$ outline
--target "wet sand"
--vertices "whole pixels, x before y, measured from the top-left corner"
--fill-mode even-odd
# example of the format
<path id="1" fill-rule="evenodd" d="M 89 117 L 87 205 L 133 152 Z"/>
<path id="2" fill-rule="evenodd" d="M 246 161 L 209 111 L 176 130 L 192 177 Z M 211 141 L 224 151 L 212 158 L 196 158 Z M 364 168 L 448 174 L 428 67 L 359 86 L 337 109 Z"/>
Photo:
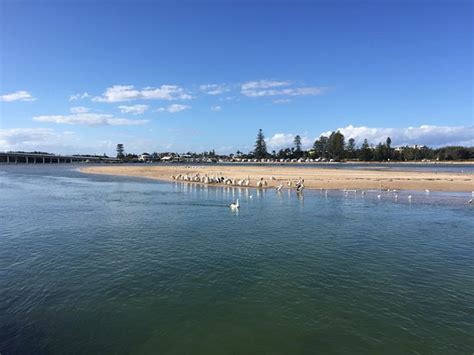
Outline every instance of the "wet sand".
<path id="1" fill-rule="evenodd" d="M 172 176 L 189 174 L 191 176 L 198 174 L 212 176 L 223 176 L 234 179 L 250 178 L 250 187 L 256 187 L 257 181 L 263 177 L 268 184 L 269 189 L 282 183 L 286 189 L 289 178 L 294 183 L 300 178 L 304 179 L 304 188 L 315 189 L 390 189 L 448 191 L 474 191 L 474 174 L 469 174 L 438 172 L 397 171 L 363 170 L 319 168 L 300 168 L 292 166 L 256 166 L 234 165 L 230 166 L 212 165 L 186 166 L 182 165 L 136 166 L 97 166 L 80 168 L 83 173 L 116 175 L 148 178 L 166 181 L 173 181 Z"/>

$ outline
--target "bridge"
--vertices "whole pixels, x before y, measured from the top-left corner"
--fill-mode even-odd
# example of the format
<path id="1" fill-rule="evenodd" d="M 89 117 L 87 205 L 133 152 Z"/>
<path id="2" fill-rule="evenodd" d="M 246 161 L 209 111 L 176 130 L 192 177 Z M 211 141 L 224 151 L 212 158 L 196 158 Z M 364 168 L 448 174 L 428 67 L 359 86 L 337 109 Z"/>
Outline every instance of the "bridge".
<path id="1" fill-rule="evenodd" d="M 17 164 L 21 163 L 26 164 L 53 164 L 68 163 L 117 163 L 121 161 L 116 158 L 103 157 L 97 156 L 62 155 L 49 154 L 45 153 L 10 152 L 0 152 L 0 164 L 4 163 L 9 164 Z"/>

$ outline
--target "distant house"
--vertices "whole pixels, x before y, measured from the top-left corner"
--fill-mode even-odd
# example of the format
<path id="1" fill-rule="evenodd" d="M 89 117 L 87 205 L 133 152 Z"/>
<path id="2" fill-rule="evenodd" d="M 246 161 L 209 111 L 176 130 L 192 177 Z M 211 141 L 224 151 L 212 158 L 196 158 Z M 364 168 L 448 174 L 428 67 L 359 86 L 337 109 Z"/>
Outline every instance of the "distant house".
<path id="1" fill-rule="evenodd" d="M 152 159 L 151 155 L 147 153 L 142 153 L 144 154 L 139 155 L 138 160 L 141 162 L 147 162 L 152 160 Z"/>
<path id="2" fill-rule="evenodd" d="M 160 159 L 165 162 L 169 162 L 173 160 L 173 157 L 171 156 L 165 156 Z"/>

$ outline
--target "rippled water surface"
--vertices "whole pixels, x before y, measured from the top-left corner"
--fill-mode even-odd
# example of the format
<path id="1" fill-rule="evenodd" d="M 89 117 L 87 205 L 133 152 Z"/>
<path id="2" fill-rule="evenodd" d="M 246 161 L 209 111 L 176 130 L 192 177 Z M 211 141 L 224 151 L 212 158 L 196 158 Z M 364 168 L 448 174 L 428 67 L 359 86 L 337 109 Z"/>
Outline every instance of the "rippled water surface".
<path id="1" fill-rule="evenodd" d="M 474 207 L 466 204 L 471 194 L 413 193 L 412 203 L 408 203 L 405 192 L 396 203 L 390 194 L 368 191 L 365 197 L 331 190 L 327 196 L 319 191 L 307 191 L 299 198 L 296 193 L 193 186 L 119 177 L 84 175 L 69 167 L 0 166 L 0 354 L 7 354 L 132 354 L 368 354 L 471 354 L 473 350 L 474 278 L 473 258 Z M 226 205 L 239 196 L 241 203 L 240 213 L 232 213 Z"/>

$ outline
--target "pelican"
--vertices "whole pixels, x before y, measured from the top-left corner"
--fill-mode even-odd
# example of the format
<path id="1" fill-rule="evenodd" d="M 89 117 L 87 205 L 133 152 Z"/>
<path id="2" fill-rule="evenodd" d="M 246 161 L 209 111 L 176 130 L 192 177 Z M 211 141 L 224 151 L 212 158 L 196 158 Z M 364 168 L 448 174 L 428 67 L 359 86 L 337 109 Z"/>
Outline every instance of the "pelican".
<path id="1" fill-rule="evenodd" d="M 395 194 L 394 197 L 396 202 L 397 200 L 398 202 L 398 195 Z"/>
<path id="2" fill-rule="evenodd" d="M 429 189 L 425 189 L 425 193 L 428 194 L 430 193 L 430 190 Z"/>
<path id="3" fill-rule="evenodd" d="M 280 183 L 276 188 L 276 191 L 279 192 L 280 192 L 283 186 L 284 185 Z"/>
<path id="4" fill-rule="evenodd" d="M 470 205 L 473 203 L 473 199 L 471 199 L 468 201 L 468 205 L 469 203 Z"/>
<path id="5" fill-rule="evenodd" d="M 304 188 L 304 184 L 302 183 L 300 184 L 299 185 L 296 190 L 298 193 L 302 192 Z"/>
<path id="6" fill-rule="evenodd" d="M 381 194 L 377 195 L 377 197 L 380 201 L 381 198 L 381 195 L 379 195 Z"/>
<path id="7" fill-rule="evenodd" d="M 361 194 L 363 196 L 365 196 L 365 191 L 362 191 Z"/>
<path id="8" fill-rule="evenodd" d="M 408 199 L 410 203 L 412 199 L 412 195 L 409 195 L 408 198 Z"/>
<path id="9" fill-rule="evenodd" d="M 231 210 L 238 210 L 240 208 L 239 199 L 238 200 L 237 198 L 235 203 L 231 203 L 229 206 Z"/>

